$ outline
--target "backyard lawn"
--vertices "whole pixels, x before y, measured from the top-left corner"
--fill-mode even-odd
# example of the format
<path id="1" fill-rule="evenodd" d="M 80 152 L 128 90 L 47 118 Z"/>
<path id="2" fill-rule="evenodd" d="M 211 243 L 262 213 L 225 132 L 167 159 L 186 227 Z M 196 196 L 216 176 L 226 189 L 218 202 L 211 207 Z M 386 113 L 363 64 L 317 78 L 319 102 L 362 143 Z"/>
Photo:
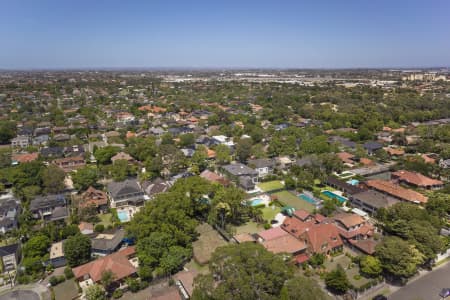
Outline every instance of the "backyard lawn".
<path id="1" fill-rule="evenodd" d="M 264 229 L 263 225 L 257 223 L 252 221 L 250 221 L 245 224 L 235 228 L 236 230 L 236 235 L 239 234 L 247 233 L 250 234 L 258 233 L 264 230 Z"/>
<path id="2" fill-rule="evenodd" d="M 274 218 L 277 214 L 281 212 L 281 208 L 277 206 L 274 205 L 270 207 L 265 207 L 261 209 L 262 211 L 264 220 L 265 220 L 269 222 L 274 219 Z"/>
<path id="3" fill-rule="evenodd" d="M 208 223 L 204 223 L 197 226 L 196 230 L 200 235 L 198 239 L 193 244 L 193 254 L 196 262 L 202 265 L 206 264 L 208 262 L 216 248 L 228 244 L 217 231 L 212 228 Z"/>
<path id="4" fill-rule="evenodd" d="M 265 192 L 268 192 L 277 190 L 284 189 L 284 186 L 280 181 L 276 180 L 274 181 L 262 182 L 256 185 Z"/>
<path id="5" fill-rule="evenodd" d="M 283 205 L 291 206 L 295 208 L 296 209 L 303 209 L 309 212 L 311 212 L 314 210 L 314 206 L 312 204 L 305 201 L 301 199 L 297 196 L 288 191 L 282 191 L 280 192 L 274 193 L 274 194 Z"/>
<path id="6" fill-rule="evenodd" d="M 77 297 L 78 295 L 78 287 L 74 280 L 75 279 L 71 279 L 63 282 L 53 287 L 53 288 L 55 295 L 55 300 L 62 300 L 73 299 Z"/>
<path id="7" fill-rule="evenodd" d="M 106 213 L 108 214 L 98 214 L 98 218 L 99 217 L 101 221 L 97 224 L 103 224 L 105 228 L 109 226 L 110 225 L 112 225 L 111 218 L 111 213 Z"/>

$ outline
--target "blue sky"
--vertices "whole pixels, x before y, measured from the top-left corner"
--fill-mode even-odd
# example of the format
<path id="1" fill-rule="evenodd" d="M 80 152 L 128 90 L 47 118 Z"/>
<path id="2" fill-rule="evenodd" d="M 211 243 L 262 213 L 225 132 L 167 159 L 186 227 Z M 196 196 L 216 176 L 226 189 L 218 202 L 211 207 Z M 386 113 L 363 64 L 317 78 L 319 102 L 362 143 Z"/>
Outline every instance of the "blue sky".
<path id="1" fill-rule="evenodd" d="M 0 0 L 0 68 L 79 68 L 164 67 L 205 67 L 310 68 L 411 67 L 450 66 L 450 1 L 356 0 L 267 1 L 261 0 L 211 0 L 207 1 L 185 0 L 147 1 L 117 0 Z"/>

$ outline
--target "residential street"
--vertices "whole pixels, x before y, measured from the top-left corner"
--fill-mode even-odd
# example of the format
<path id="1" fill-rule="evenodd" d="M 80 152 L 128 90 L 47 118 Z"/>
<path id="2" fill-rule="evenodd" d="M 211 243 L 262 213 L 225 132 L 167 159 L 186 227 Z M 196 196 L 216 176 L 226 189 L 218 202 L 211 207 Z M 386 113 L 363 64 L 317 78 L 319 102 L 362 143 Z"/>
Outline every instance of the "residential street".
<path id="1" fill-rule="evenodd" d="M 415 281 L 400 289 L 394 293 L 390 297 L 389 295 L 389 300 L 436 300 L 440 299 L 439 294 L 442 288 L 446 288 L 450 287 L 450 264 L 446 264 L 446 265 L 436 270 L 425 275 L 421 278 Z"/>

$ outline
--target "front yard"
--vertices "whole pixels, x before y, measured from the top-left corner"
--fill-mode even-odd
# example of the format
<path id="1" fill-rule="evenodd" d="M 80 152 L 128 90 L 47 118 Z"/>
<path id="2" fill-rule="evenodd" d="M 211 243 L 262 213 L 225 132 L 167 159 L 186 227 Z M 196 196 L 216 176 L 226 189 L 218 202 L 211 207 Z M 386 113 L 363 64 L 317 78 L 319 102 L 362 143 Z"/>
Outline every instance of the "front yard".
<path id="1" fill-rule="evenodd" d="M 359 265 L 352 263 L 351 259 L 345 255 L 339 255 L 339 256 L 328 259 L 325 261 L 324 266 L 327 272 L 333 271 L 339 263 L 344 269 L 350 282 L 354 287 L 358 288 L 369 282 L 370 280 L 360 275 Z"/>
<path id="2" fill-rule="evenodd" d="M 273 195 L 277 197 L 278 201 L 283 205 L 286 206 L 291 206 L 295 208 L 296 209 L 303 209 L 309 212 L 313 212 L 314 208 L 314 206 L 310 203 L 301 199 L 296 195 L 288 191 L 282 191 L 280 192 L 274 193 Z"/>

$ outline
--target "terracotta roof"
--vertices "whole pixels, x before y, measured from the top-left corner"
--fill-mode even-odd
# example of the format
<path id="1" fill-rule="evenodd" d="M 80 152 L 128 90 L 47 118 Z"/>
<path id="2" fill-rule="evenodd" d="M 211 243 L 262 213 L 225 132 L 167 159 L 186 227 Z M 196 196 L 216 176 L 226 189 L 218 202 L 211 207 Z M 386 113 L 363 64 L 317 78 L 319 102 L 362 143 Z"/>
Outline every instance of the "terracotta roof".
<path id="1" fill-rule="evenodd" d="M 352 161 L 352 158 L 356 157 L 354 155 L 347 152 L 341 152 L 336 154 L 337 155 L 339 159 L 345 163 L 354 163 L 354 161 Z"/>
<path id="2" fill-rule="evenodd" d="M 207 154 L 208 158 L 215 158 L 216 156 L 216 151 L 215 151 L 211 149 L 207 149 Z"/>
<path id="3" fill-rule="evenodd" d="M 104 271 L 110 270 L 114 275 L 116 280 L 120 280 L 129 276 L 133 274 L 137 271 L 135 267 L 128 261 L 128 256 L 135 254 L 135 246 L 129 247 L 120 251 L 100 258 L 96 260 L 72 269 L 76 279 L 82 280 L 85 276 L 89 276 L 94 282 L 98 282 L 101 280 L 101 276 Z"/>
<path id="4" fill-rule="evenodd" d="M 120 152 L 118 153 L 112 157 L 111 156 L 111 161 L 114 162 L 118 160 L 123 160 L 132 161 L 133 159 L 133 157 L 128 154 L 124 152 Z"/>
<path id="5" fill-rule="evenodd" d="M 303 253 L 301 254 L 300 254 L 296 256 L 295 257 L 295 262 L 299 264 L 303 263 L 309 260 L 309 256 L 307 254 Z"/>
<path id="6" fill-rule="evenodd" d="M 293 215 L 299 219 L 303 221 L 307 219 L 310 215 L 310 213 L 305 210 L 299 209 L 300 210 L 295 210 Z"/>
<path id="7" fill-rule="evenodd" d="M 349 228 L 365 223 L 365 220 L 360 216 L 356 214 L 348 213 L 343 213 L 336 215 L 334 218 L 335 220 L 340 222 L 347 228 Z"/>
<path id="8" fill-rule="evenodd" d="M 275 239 L 281 236 L 285 236 L 288 233 L 279 227 L 273 227 L 275 228 L 270 228 L 270 229 L 259 232 L 258 235 L 265 241 L 267 241 Z"/>
<path id="9" fill-rule="evenodd" d="M 434 164 L 436 163 L 436 160 L 429 156 L 425 154 L 423 154 L 420 156 L 424 159 L 425 163 Z"/>
<path id="10" fill-rule="evenodd" d="M 283 229 L 284 230 L 290 234 L 298 238 L 304 233 L 311 227 L 315 224 L 313 221 L 305 222 L 293 217 L 287 217 L 283 222 L 283 223 L 279 228 Z"/>
<path id="11" fill-rule="evenodd" d="M 307 248 L 305 242 L 301 241 L 289 234 L 285 234 L 276 238 L 268 240 L 265 240 L 262 244 L 267 250 L 272 252 L 276 254 L 285 252 L 292 254 L 299 252 Z"/>
<path id="12" fill-rule="evenodd" d="M 229 180 L 215 173 L 208 170 L 204 170 L 200 175 L 200 177 L 212 182 L 216 182 L 222 185 L 227 186 L 230 184 Z"/>
<path id="13" fill-rule="evenodd" d="M 84 222 L 80 222 L 79 226 L 78 227 L 80 231 L 87 230 L 92 230 L 93 232 L 94 228 L 94 227 L 92 223 Z"/>
<path id="14" fill-rule="evenodd" d="M 343 245 L 342 240 L 336 227 L 332 224 L 318 224 L 313 226 L 306 231 L 306 236 L 310 246 L 313 253 L 325 253 L 335 248 Z"/>
<path id="15" fill-rule="evenodd" d="M 360 158 L 360 163 L 366 166 L 373 165 L 374 163 L 375 162 L 370 159 L 366 158 L 362 157 L 364 158 Z"/>
<path id="16" fill-rule="evenodd" d="M 369 187 L 388 194 L 406 201 L 417 203 L 417 202 L 422 203 L 426 203 L 429 198 L 419 193 L 412 190 L 406 189 L 400 186 L 389 181 L 380 180 L 376 179 L 366 181 L 366 185 Z"/>
<path id="17" fill-rule="evenodd" d="M 398 148 L 392 148 L 388 147 L 383 149 L 390 155 L 393 156 L 400 156 L 405 154 L 405 153 L 404 149 Z"/>
<path id="18" fill-rule="evenodd" d="M 91 186 L 81 195 L 81 199 L 78 204 L 80 208 L 85 208 L 90 206 L 94 206 L 96 207 L 107 204 L 107 196 L 105 192 L 96 189 Z"/>
<path id="19" fill-rule="evenodd" d="M 16 161 L 20 163 L 24 163 L 33 161 L 37 159 L 39 155 L 37 152 L 35 153 L 31 153 L 17 154 L 13 154 L 12 156 L 12 160 Z"/>
<path id="20" fill-rule="evenodd" d="M 433 179 L 423 175 L 419 173 L 407 171 L 405 170 L 398 170 L 400 171 L 393 172 L 392 175 L 395 178 L 412 185 L 420 187 L 425 187 L 439 186 L 443 185 L 443 181 Z"/>
<path id="21" fill-rule="evenodd" d="M 312 217 L 317 221 L 315 222 L 321 223 L 327 219 L 326 217 L 320 214 L 316 214 Z"/>

